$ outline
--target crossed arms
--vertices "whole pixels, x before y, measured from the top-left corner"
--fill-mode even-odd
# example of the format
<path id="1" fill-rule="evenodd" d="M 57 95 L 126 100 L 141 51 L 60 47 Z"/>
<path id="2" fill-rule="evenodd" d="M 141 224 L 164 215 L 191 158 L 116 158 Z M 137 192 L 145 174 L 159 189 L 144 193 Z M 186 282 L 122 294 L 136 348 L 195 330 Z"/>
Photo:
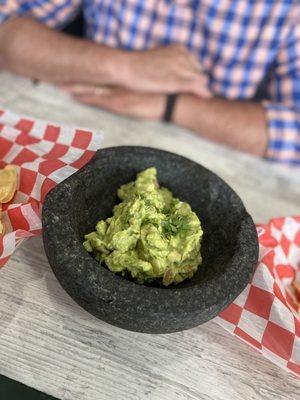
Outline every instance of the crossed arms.
<path id="1" fill-rule="evenodd" d="M 266 153 L 269 138 L 267 112 L 266 108 L 261 104 L 250 101 L 232 101 L 212 96 L 207 87 L 207 79 L 198 61 L 184 47 L 176 45 L 158 48 L 153 50 L 129 52 L 104 46 L 85 40 L 72 37 L 48 28 L 32 19 L 17 17 L 0 25 L 0 66 L 13 72 L 59 85 L 69 92 L 80 102 L 132 117 L 152 119 L 162 119 L 167 93 L 179 93 L 173 119 L 176 124 L 189 128 L 205 137 L 260 156 Z"/>

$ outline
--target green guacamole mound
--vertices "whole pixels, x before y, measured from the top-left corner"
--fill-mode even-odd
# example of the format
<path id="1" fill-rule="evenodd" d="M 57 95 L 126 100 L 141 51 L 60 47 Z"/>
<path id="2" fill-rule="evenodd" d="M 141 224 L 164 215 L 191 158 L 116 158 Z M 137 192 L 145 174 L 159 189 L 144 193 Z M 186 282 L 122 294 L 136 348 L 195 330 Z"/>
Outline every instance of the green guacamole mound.
<path id="1" fill-rule="evenodd" d="M 95 231 L 85 235 L 84 247 L 87 251 L 92 253 L 100 263 L 105 263 L 112 272 L 124 275 L 130 274 L 138 283 L 151 282 L 159 278 L 164 285 L 176 284 L 192 277 L 201 263 L 200 244 L 203 233 L 198 217 L 187 203 L 173 197 L 172 193 L 167 189 L 159 186 L 157 179 L 157 172 L 155 168 L 150 168 L 138 174 L 136 180 L 120 187 L 117 194 L 122 202 L 114 207 L 112 217 L 98 222 Z"/>

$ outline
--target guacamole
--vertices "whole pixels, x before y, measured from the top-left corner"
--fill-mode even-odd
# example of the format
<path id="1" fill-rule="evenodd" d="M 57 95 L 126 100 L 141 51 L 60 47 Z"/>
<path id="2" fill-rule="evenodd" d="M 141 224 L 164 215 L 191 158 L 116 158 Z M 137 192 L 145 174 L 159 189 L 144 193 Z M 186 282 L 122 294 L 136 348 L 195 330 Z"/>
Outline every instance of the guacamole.
<path id="1" fill-rule="evenodd" d="M 192 277 L 201 263 L 200 244 L 203 232 L 198 217 L 191 209 L 189 204 L 174 197 L 168 189 L 159 186 L 157 178 L 157 172 L 155 168 L 150 168 L 138 174 L 136 180 L 120 187 L 118 191 L 118 196 L 121 202 L 114 207 L 112 217 L 98 222 L 95 231 L 85 235 L 84 247 L 87 251 L 92 253 L 99 262 L 105 264 L 113 273 L 119 273 L 123 276 L 129 274 L 140 284 L 158 279 L 165 285 L 176 284 Z"/>

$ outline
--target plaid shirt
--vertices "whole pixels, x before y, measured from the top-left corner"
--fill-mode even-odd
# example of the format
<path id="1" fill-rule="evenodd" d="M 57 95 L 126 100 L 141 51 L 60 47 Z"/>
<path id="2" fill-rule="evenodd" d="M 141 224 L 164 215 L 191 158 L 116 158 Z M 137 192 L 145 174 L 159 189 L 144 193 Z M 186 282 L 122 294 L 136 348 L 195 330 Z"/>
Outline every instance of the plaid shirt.
<path id="1" fill-rule="evenodd" d="M 82 0 L 0 0 L 0 23 L 12 15 L 30 15 L 51 27 L 60 28 L 72 20 L 82 6 L 86 24 L 86 36 L 96 42 L 124 49 L 147 49 L 172 43 L 181 43 L 196 54 L 209 77 L 210 88 L 214 94 L 230 99 L 252 99 L 264 80 L 266 97 L 262 102 L 266 112 L 268 127 L 269 141 L 267 155 L 271 160 L 295 164 L 300 164 L 300 0 Z"/>

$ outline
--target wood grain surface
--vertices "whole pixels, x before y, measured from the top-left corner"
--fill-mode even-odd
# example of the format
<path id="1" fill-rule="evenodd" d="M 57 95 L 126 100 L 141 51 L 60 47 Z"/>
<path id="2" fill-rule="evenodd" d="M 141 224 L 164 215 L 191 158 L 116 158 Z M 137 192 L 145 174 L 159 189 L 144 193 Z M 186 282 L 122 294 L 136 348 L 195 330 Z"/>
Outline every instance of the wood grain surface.
<path id="1" fill-rule="evenodd" d="M 23 243 L 0 274 L 0 373 L 44 392 L 65 400 L 230 400 L 248 399 L 295 400 L 300 399 L 300 383 L 298 379 L 275 366 L 251 348 L 226 332 L 213 321 L 188 331 L 167 335 L 150 335 L 128 332 L 111 326 L 96 319 L 83 310 L 65 293 L 56 280 L 45 257 L 41 238 L 34 238 Z M 117 117 L 101 111 L 76 104 L 56 89 L 44 84 L 34 85 L 28 80 L 0 72 L 0 104 L 18 113 L 103 131 L 105 135 L 105 146 L 128 144 L 150 145 L 183 154 L 201 163 L 219 174 L 239 193 L 256 222 L 266 222 L 270 217 L 300 214 L 300 169 L 292 171 L 205 141 L 182 129 L 157 123 L 139 122 Z"/>

